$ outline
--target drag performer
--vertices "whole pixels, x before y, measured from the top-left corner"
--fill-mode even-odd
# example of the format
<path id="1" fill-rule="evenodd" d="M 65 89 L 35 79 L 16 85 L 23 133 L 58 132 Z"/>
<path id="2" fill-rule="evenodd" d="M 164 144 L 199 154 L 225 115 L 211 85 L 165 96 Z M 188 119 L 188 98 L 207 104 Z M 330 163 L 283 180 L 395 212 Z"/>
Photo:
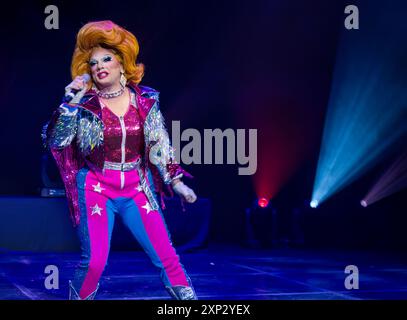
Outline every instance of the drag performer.
<path id="1" fill-rule="evenodd" d="M 64 183 L 72 220 L 77 229 L 81 245 L 81 258 L 73 279 L 69 283 L 70 299 L 89 300 L 95 297 L 108 257 L 112 232 L 115 218 L 120 217 L 155 265 L 159 268 L 162 282 L 172 298 L 180 300 L 193 300 L 197 298 L 191 282 L 171 242 L 171 238 L 162 214 L 164 189 L 176 192 L 184 202 L 193 203 L 196 199 L 195 193 L 180 180 L 185 176 L 192 177 L 175 161 L 174 154 L 159 106 L 159 93 L 154 89 L 139 85 L 144 73 L 144 65 L 136 62 L 139 50 L 138 42 L 133 34 L 110 21 L 99 21 L 86 24 L 79 31 L 72 61 L 71 70 L 73 81 L 65 88 L 66 94 L 64 101 L 55 111 L 43 131 L 43 140 L 55 159 Z"/>

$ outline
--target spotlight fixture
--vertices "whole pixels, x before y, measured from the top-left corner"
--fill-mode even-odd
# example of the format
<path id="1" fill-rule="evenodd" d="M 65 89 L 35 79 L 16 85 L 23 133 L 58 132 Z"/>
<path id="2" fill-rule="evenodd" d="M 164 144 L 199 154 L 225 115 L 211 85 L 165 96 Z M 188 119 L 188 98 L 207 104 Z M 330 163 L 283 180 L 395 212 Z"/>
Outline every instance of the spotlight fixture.
<path id="1" fill-rule="evenodd" d="M 263 197 L 257 200 L 259 201 L 257 203 L 259 207 L 264 208 L 268 206 L 269 202 L 270 201 Z"/>
<path id="2" fill-rule="evenodd" d="M 317 200 L 312 200 L 310 203 L 310 207 L 313 208 L 317 208 L 317 207 L 319 203 Z"/>

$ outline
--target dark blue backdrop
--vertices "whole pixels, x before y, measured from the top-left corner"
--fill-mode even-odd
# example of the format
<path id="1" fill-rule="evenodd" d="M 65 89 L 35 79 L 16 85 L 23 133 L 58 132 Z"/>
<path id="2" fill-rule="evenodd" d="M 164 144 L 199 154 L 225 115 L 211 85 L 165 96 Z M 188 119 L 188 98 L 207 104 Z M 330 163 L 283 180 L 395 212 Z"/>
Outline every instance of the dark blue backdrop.
<path id="1" fill-rule="evenodd" d="M 45 30 L 44 25 L 46 1 L 16 2 L 2 12 L 0 60 L 1 83 L 0 88 L 2 113 L 0 131 L 2 156 L 0 160 L 1 176 L 0 195 L 36 195 L 41 187 L 40 164 L 42 153 L 40 134 L 41 128 L 59 102 L 64 88 L 70 81 L 70 62 L 75 42 L 75 36 L 80 27 L 88 21 L 109 19 L 131 30 L 139 40 L 141 49 L 139 59 L 147 68 L 142 84 L 161 90 L 161 108 L 168 121 L 180 119 L 182 128 L 195 128 L 201 131 L 205 128 L 259 128 L 259 135 L 263 134 L 257 121 L 263 123 L 275 115 L 293 116 L 292 129 L 306 125 L 307 139 L 298 143 L 307 145 L 301 160 L 273 201 L 282 217 L 289 217 L 294 207 L 300 207 L 310 197 L 330 88 L 338 41 L 343 25 L 345 1 L 314 0 L 310 1 L 288 0 L 238 1 L 89 1 L 76 3 L 72 1 L 53 1 L 59 8 L 60 30 Z M 307 222 L 309 245 L 362 246 L 373 248 L 407 246 L 404 234 L 406 205 L 402 200 L 406 195 L 405 191 L 392 196 L 367 212 L 354 205 L 355 189 L 367 190 L 381 168 L 376 167 L 363 179 L 349 189 L 342 192 L 324 208 L 309 215 Z M 196 178 L 188 182 L 200 196 L 209 198 L 214 202 L 211 226 L 211 240 L 240 242 L 244 234 L 244 212 L 256 196 L 252 177 L 237 175 L 237 165 L 192 165 L 186 167 Z M 270 90 L 276 91 L 278 104 L 262 105 L 256 103 L 267 98 Z M 352 1 L 363 9 L 368 5 L 380 6 L 381 1 Z M 393 10 L 405 10 L 407 6 L 398 0 Z M 258 149 L 267 150 L 267 137 L 263 137 Z M 3 210 L 1 223 L 8 223 Z M 347 231 L 339 231 L 338 225 L 343 225 Z M 346 221 L 354 221 L 358 227 L 350 225 Z M 271 155 L 275 159 L 280 155 L 276 152 Z M 249 109 L 251 117 L 245 117 Z"/>

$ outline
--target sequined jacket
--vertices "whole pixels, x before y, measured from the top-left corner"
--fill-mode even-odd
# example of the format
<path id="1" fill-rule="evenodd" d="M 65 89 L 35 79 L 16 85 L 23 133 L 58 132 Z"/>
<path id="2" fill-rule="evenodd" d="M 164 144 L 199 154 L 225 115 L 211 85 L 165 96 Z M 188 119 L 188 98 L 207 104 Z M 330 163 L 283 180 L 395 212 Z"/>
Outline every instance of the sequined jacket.
<path id="1" fill-rule="evenodd" d="M 50 150 L 55 160 L 64 184 L 70 213 L 74 226 L 79 225 L 80 215 L 78 201 L 78 193 L 76 181 L 76 175 L 81 168 L 88 166 L 95 170 L 103 170 L 105 159 L 104 139 L 103 135 L 104 125 L 102 118 L 102 110 L 99 99 L 95 91 L 90 89 L 85 94 L 78 105 L 63 103 L 54 111 L 50 120 L 43 128 L 42 137 L 44 146 Z M 159 108 L 159 92 L 151 88 L 132 83 L 127 86 L 135 94 L 138 113 L 143 124 L 144 140 L 144 154 L 140 155 L 142 160 L 139 170 L 142 187 L 153 209 L 158 209 L 156 198 L 145 179 L 151 172 L 153 186 L 161 200 L 161 207 L 166 208 L 163 201 L 164 185 L 171 192 L 169 185 L 172 180 L 183 176 L 192 177 L 175 161 L 174 152 L 169 140 L 163 117 Z M 165 161 L 151 161 L 150 152 L 153 148 Z"/>

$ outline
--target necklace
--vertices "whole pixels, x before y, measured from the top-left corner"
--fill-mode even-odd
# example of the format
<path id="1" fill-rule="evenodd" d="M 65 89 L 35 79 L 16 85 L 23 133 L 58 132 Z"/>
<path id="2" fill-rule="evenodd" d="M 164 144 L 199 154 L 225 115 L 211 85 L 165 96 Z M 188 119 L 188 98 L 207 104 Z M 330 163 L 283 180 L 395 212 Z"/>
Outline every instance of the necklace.
<path id="1" fill-rule="evenodd" d="M 114 98 L 120 96 L 124 93 L 125 87 L 123 87 L 120 89 L 114 92 L 108 93 L 103 92 L 99 90 L 95 87 L 94 88 L 98 96 L 105 99 L 109 99 Z"/>

